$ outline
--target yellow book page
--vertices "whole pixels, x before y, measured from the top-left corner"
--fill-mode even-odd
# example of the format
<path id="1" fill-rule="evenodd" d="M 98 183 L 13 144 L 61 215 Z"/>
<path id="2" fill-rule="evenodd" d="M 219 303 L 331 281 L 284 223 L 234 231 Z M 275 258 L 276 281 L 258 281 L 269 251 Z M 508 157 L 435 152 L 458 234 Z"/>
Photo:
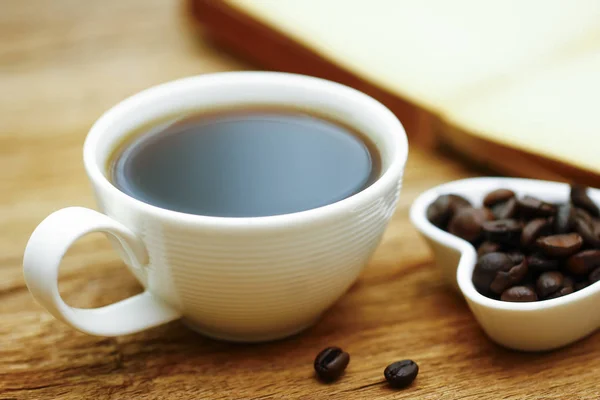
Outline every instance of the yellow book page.
<path id="1" fill-rule="evenodd" d="M 511 79 L 522 71 L 542 65 L 568 54 L 573 44 L 590 36 L 600 25 L 600 0 L 505 0 L 501 1 L 455 0 L 227 0 L 228 4 L 248 14 L 316 52 L 328 60 L 375 84 L 433 112 L 451 109 L 454 102 L 472 93 L 477 94 L 491 81 Z"/>
<path id="2" fill-rule="evenodd" d="M 449 123 L 467 130 L 476 136 L 517 148 L 529 150 L 591 171 L 600 172 L 600 41 L 598 47 L 588 53 L 552 66 L 527 79 L 507 86 L 468 102 L 454 105 L 452 112 L 442 117 Z"/>

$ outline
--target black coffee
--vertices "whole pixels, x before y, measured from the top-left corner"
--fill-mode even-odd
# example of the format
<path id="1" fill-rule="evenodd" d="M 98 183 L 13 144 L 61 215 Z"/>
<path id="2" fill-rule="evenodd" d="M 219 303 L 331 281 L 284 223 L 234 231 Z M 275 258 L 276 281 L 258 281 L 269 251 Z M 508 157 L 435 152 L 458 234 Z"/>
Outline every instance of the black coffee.
<path id="1" fill-rule="evenodd" d="M 312 209 L 342 200 L 366 188 L 379 174 L 380 167 L 379 156 L 372 145 L 359 133 L 339 123 L 297 111 L 272 109 L 274 110 L 233 110 L 199 114 L 156 124 L 133 133 L 130 139 L 116 150 L 110 162 L 109 173 L 113 183 L 123 192 L 144 202 L 163 208 L 191 214 L 228 217 L 252 217 L 284 214 Z"/>

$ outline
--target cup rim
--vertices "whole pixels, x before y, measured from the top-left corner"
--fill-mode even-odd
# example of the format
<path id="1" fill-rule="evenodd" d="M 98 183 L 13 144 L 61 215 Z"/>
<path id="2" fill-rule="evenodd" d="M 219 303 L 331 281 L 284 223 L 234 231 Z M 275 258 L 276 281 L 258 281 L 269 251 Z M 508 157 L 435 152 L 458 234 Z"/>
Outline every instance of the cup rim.
<path id="1" fill-rule="evenodd" d="M 379 198 L 388 186 L 395 186 L 402 175 L 408 155 L 408 141 L 404 128 L 401 123 L 391 111 L 377 100 L 353 88 L 324 79 L 303 75 L 278 72 L 250 71 L 241 72 L 221 72 L 187 77 L 160 84 L 141 91 L 119 102 L 104 113 L 92 126 L 85 140 L 83 151 L 85 169 L 92 183 L 121 201 L 146 213 L 159 218 L 169 219 L 175 223 L 186 225 L 205 224 L 215 228 L 237 228 L 242 230 L 262 228 L 269 229 L 275 227 L 312 223 L 318 221 L 325 222 L 342 216 L 350 210 L 359 210 Z M 317 94 L 324 91 L 333 92 L 344 101 L 360 104 L 360 109 L 370 113 L 387 128 L 384 134 L 391 140 L 393 156 L 388 166 L 374 183 L 360 192 L 339 201 L 319 207 L 293 213 L 255 217 L 225 217 L 190 214 L 158 207 L 134 198 L 120 190 L 110 182 L 99 166 L 95 149 L 109 126 L 140 104 L 142 100 L 152 99 L 156 101 L 173 89 L 188 86 L 198 91 L 203 84 L 220 85 L 227 85 L 247 83 L 262 84 L 292 85 L 308 87 Z"/>

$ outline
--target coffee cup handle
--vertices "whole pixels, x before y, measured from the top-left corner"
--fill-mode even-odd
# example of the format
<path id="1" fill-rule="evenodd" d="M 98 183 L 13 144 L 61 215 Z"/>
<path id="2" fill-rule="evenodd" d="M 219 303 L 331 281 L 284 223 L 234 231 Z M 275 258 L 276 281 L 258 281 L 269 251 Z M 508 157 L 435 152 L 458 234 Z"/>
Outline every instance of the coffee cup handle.
<path id="1" fill-rule="evenodd" d="M 101 213 L 81 207 L 69 207 L 55 212 L 40 223 L 31 236 L 26 247 L 23 261 L 25 281 L 34 298 L 53 315 L 78 330 L 88 334 L 100 336 L 115 336 L 134 333 L 175 320 L 180 317 L 180 313 L 154 296 L 147 290 L 142 293 L 107 306 L 91 309 L 81 309 L 68 306 L 61 298 L 58 288 L 58 274 L 61 260 L 71 245 L 78 239 L 91 232 L 103 232 L 114 236 L 118 241 L 129 258 L 133 267 L 137 269 L 144 269 L 148 261 L 148 255 L 144 244 L 132 231 L 120 223 Z"/>

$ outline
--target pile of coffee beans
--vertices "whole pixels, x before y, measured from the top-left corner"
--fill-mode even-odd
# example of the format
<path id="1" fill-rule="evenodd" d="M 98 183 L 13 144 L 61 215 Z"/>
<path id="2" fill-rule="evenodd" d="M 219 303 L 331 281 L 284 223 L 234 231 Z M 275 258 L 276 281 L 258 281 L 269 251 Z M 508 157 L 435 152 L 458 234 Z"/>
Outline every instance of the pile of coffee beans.
<path id="1" fill-rule="evenodd" d="M 340 378 L 343 374 L 350 361 L 350 355 L 338 347 L 327 347 L 320 352 L 316 357 L 314 361 L 314 367 L 317 377 L 324 382 L 331 382 Z M 403 360 L 388 365 L 384 371 L 384 377 L 390 386 L 397 389 L 408 387 L 416 378 L 419 370 L 418 366 L 413 360 Z"/>
<path id="2" fill-rule="evenodd" d="M 513 302 L 526 302 L 546 300 L 564 296 L 584 288 L 600 280 L 600 209 L 589 196 L 587 186 L 571 185 L 570 198 L 559 204 L 549 203 L 532 196 L 519 197 L 512 190 L 500 188 L 485 195 L 482 207 L 475 207 L 467 200 L 455 194 L 440 195 L 427 209 L 427 218 L 434 225 L 468 241 L 477 248 L 478 260 L 473 273 L 473 283 L 478 292 L 490 298 Z"/>

